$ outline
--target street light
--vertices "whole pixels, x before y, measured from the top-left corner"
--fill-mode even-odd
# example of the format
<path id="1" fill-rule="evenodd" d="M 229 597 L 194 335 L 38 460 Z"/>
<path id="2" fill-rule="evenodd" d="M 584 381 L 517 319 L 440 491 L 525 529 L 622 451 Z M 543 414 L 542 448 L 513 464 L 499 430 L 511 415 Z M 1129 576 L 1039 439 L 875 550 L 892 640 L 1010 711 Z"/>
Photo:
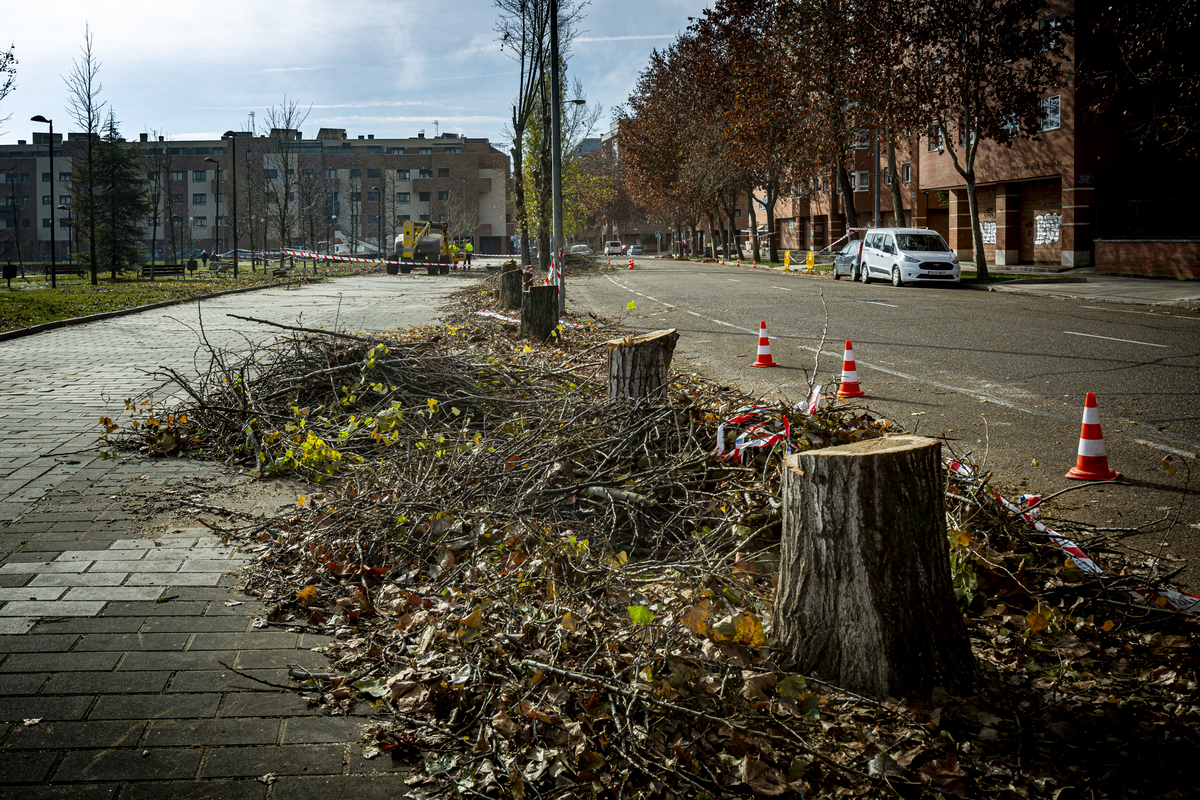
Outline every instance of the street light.
<path id="1" fill-rule="evenodd" d="M 41 115 L 31 116 L 31 121 L 49 124 L 49 153 L 50 179 L 50 189 L 51 199 L 54 195 L 54 149 L 53 126 L 52 120 L 48 119 Z M 52 289 L 56 287 L 56 249 L 54 225 L 54 215 L 52 209 L 50 230 L 51 240 L 51 263 L 50 272 Z"/>
<path id="2" fill-rule="evenodd" d="M 233 207 L 232 211 L 233 223 L 233 275 L 236 280 L 238 273 L 239 240 L 237 226 L 237 218 L 236 151 L 236 133 L 231 130 L 224 133 L 222 137 L 230 139 L 231 149 L 231 168 L 233 185 L 232 189 L 233 195 Z"/>
<path id="3" fill-rule="evenodd" d="M 221 194 L 220 190 L 221 170 L 219 162 L 215 159 L 211 157 L 205 157 L 203 161 L 215 164 L 216 178 L 216 192 L 214 205 L 215 209 L 214 216 L 214 226 L 213 239 L 214 243 L 213 252 L 213 257 L 216 257 L 221 246 L 217 237 L 217 233 L 220 223 L 220 206 Z"/>

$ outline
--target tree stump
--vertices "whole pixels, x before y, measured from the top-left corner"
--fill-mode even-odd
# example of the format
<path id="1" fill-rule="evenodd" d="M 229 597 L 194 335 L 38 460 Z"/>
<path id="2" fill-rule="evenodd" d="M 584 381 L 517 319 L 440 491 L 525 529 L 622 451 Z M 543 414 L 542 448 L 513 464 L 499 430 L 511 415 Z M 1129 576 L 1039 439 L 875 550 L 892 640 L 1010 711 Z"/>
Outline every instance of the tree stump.
<path id="1" fill-rule="evenodd" d="M 795 655 L 799 669 L 848 689 L 879 697 L 924 693 L 939 685 L 951 690 L 969 687 L 974 677 L 974 663 L 962 615 L 955 602 L 949 565 L 940 441 L 905 434 L 797 454 L 786 458 L 782 490 L 784 508 L 779 585 L 773 616 L 779 643 Z"/>
<path id="2" fill-rule="evenodd" d="M 558 326 L 558 318 L 557 287 L 552 285 L 532 286 L 522 293 L 521 318 L 519 337 L 544 340 L 550 337 Z"/>
<path id="3" fill-rule="evenodd" d="M 510 309 L 519 309 L 522 305 L 522 272 L 514 260 L 509 260 L 502 265 L 500 277 L 500 291 L 499 300 L 501 308 Z"/>
<path id="4" fill-rule="evenodd" d="M 611 340 L 606 343 L 609 349 L 609 400 L 626 399 L 658 398 L 664 396 L 668 378 L 668 370 L 679 335 L 675 328 Z"/>

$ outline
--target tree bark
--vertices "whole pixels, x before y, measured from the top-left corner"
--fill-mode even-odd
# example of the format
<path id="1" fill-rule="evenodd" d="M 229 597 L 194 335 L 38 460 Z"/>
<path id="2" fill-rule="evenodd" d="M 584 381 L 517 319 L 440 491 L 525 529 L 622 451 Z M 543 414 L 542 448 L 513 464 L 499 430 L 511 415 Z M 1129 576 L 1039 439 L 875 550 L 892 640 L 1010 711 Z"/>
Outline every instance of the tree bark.
<path id="1" fill-rule="evenodd" d="M 558 327 L 558 308 L 557 295 L 558 287 L 554 285 L 532 286 L 522 294 L 520 337 L 544 340 L 550 337 Z"/>
<path id="2" fill-rule="evenodd" d="M 661 398 L 665 393 L 668 380 L 668 370 L 679 335 L 675 328 L 610 340 L 606 343 L 609 348 L 609 400 L 636 400 L 646 398 Z"/>
<path id="3" fill-rule="evenodd" d="M 889 129 L 888 133 L 887 152 L 888 169 L 891 179 L 891 198 L 893 207 L 894 223 L 896 227 L 907 227 L 903 205 L 902 192 L 902 176 L 897 169 L 896 151 L 895 142 Z"/>
<path id="4" fill-rule="evenodd" d="M 501 307 L 507 309 L 519 309 L 522 305 L 522 272 L 514 260 L 509 260 L 502 265 L 500 279 L 500 292 L 499 299 Z"/>
<path id="5" fill-rule="evenodd" d="M 796 656 L 799 671 L 810 672 L 841 687 L 879 697 L 924 693 L 940 685 L 953 691 L 971 685 L 975 668 L 961 612 L 956 606 L 949 565 L 943 493 L 944 482 L 938 440 L 904 435 L 796 454 L 786 460 L 783 481 L 783 524 L 780 579 L 773 620 L 780 643 Z"/>

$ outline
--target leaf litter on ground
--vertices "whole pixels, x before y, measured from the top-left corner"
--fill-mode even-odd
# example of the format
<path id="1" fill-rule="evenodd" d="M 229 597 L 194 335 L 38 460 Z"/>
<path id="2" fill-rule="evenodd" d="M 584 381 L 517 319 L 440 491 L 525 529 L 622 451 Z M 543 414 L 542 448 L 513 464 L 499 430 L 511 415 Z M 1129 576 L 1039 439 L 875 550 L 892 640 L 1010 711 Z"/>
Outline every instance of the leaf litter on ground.
<path id="1" fill-rule="evenodd" d="M 366 706 L 378 715 L 364 737 L 364 755 L 407 760 L 415 770 L 405 781 L 416 797 L 685 797 L 822 796 L 1181 797 L 1199 779 L 1195 618 L 1131 600 L 1116 582 L 1087 578 L 1048 540 L 994 502 L 988 480 L 947 473 L 947 511 L 952 576 L 981 674 L 974 695 L 870 699 L 795 670 L 772 636 L 772 603 L 779 577 L 781 447 L 749 453 L 741 464 L 715 458 L 716 427 L 751 400 L 694 372 L 673 368 L 668 392 L 655 402 L 609 402 L 605 342 L 619 331 L 606 320 L 571 313 L 550 343 L 518 340 L 516 326 L 496 316 L 492 290 L 474 287 L 459 292 L 441 324 L 380 337 L 293 329 L 273 343 L 238 352 L 208 351 L 209 366 L 196 377 L 165 371 L 183 401 L 169 407 L 130 397 L 122 422 L 105 421 L 111 443 L 145 453 L 217 459 L 259 475 L 299 477 L 312 485 L 295 506 L 271 518 L 207 523 L 258 554 L 245 585 L 269 605 L 264 623 L 333 634 L 326 652 L 335 674 L 294 673 L 296 689 L 338 714 Z M 813 414 L 787 407 L 793 450 L 828 446 L 899 432 L 897 425 L 831 397 Z M 1118 547 L 1112 536 L 1093 530 L 1086 540 L 1106 574 L 1165 585 L 1148 559 Z"/>

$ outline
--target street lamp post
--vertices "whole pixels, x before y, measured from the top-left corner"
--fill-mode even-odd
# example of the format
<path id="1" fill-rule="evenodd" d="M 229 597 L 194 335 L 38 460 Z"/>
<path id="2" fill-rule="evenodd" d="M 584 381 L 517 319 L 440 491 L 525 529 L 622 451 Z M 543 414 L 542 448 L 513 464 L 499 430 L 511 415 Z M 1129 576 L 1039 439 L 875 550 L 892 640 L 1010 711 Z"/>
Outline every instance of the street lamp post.
<path id="1" fill-rule="evenodd" d="M 215 164 L 216 178 L 216 190 L 214 206 L 215 210 L 214 214 L 213 249 L 213 257 L 216 257 L 221 246 L 218 236 L 218 232 L 220 229 L 220 202 L 222 198 L 220 190 L 221 172 L 220 163 L 215 159 L 211 157 L 207 157 L 202 160 Z"/>
<path id="2" fill-rule="evenodd" d="M 53 199 L 54 193 L 54 149 L 53 126 L 52 120 L 48 119 L 41 115 L 31 116 L 31 121 L 49 124 L 49 160 L 50 174 L 51 216 L 50 234 L 51 238 L 51 260 L 50 273 L 52 289 L 56 287 L 56 249 L 54 225 Z"/>
<path id="3" fill-rule="evenodd" d="M 237 170 L 236 155 L 236 133 L 232 130 L 223 133 L 223 138 L 229 138 L 231 146 L 231 163 L 233 202 L 232 212 L 233 222 L 233 275 L 236 280 L 238 272 L 239 241 L 237 223 L 237 195 L 236 174 Z"/>

